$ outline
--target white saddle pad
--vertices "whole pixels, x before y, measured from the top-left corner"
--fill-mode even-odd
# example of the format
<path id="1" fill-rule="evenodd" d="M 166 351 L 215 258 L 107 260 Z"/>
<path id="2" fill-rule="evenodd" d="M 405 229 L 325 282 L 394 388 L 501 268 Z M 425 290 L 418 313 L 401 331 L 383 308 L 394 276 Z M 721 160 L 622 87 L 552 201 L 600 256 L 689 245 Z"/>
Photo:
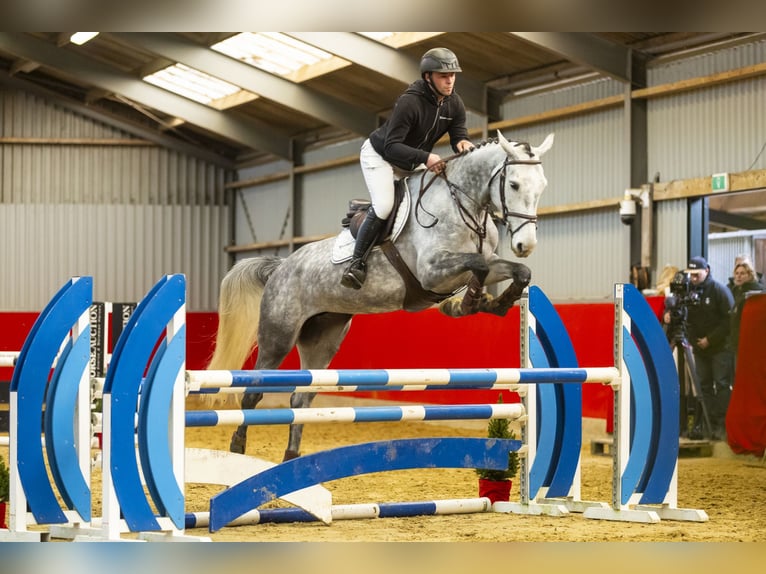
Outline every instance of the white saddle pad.
<path id="1" fill-rule="evenodd" d="M 335 239 L 331 256 L 332 263 L 337 264 L 350 260 L 353 254 L 355 239 L 348 228 L 344 228 Z M 391 240 L 395 241 L 400 234 L 408 219 L 411 207 L 411 197 L 407 188 L 407 182 L 405 179 L 405 193 L 402 201 L 397 211 L 391 234 Z"/>

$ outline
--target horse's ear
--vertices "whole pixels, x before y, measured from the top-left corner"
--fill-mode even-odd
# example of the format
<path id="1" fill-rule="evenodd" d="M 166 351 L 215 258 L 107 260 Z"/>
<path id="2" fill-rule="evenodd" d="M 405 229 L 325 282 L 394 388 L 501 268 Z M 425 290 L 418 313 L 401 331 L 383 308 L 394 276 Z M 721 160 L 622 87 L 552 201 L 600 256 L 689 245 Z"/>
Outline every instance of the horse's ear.
<path id="1" fill-rule="evenodd" d="M 499 130 L 497 130 L 498 142 L 502 149 L 506 152 L 509 157 L 516 159 L 520 159 L 520 155 L 518 151 L 513 144 L 508 141 Z"/>
<path id="2" fill-rule="evenodd" d="M 545 139 L 541 145 L 537 147 L 533 147 L 532 149 L 535 155 L 539 158 L 548 151 L 552 147 L 554 139 L 554 133 L 550 133 Z"/>

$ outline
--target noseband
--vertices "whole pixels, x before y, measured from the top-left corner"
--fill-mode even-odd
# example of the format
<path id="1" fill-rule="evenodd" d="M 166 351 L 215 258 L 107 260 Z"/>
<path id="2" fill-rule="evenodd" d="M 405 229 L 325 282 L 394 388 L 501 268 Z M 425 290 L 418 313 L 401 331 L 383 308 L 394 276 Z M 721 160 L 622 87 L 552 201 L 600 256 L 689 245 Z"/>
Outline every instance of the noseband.
<path id="1" fill-rule="evenodd" d="M 493 181 L 499 174 L 500 195 L 503 214 L 503 219 L 507 227 L 510 231 L 511 238 L 527 224 L 533 223 L 537 226 L 538 217 L 535 215 L 527 214 L 509 210 L 506 203 L 505 180 L 508 166 L 513 165 L 538 165 L 542 163 L 540 160 L 521 160 L 506 158 L 502 165 L 491 177 L 486 187 L 490 188 Z M 515 217 L 525 220 L 514 229 L 510 225 L 509 217 Z"/>

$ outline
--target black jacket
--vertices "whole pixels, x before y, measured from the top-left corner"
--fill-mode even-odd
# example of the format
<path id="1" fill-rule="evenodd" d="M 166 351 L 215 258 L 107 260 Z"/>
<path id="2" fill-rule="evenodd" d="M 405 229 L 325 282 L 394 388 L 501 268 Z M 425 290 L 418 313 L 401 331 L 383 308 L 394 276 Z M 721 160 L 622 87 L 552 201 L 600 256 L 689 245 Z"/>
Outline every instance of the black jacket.
<path id="1" fill-rule="evenodd" d="M 728 288 L 715 280 L 709 273 L 707 277 L 696 289 L 699 294 L 699 305 L 688 305 L 688 339 L 697 353 L 710 354 L 715 354 L 725 349 L 729 344 L 730 321 L 729 314 L 734 304 L 732 295 Z M 707 337 L 710 346 L 706 350 L 699 349 L 696 345 L 697 338 Z"/>
<path id="2" fill-rule="evenodd" d="M 464 104 L 459 95 L 454 91 L 439 104 L 435 95 L 425 81 L 421 79 L 411 84 L 403 94 L 398 98 L 391 115 L 386 122 L 372 133 L 369 138 L 374 149 L 388 162 L 407 171 L 415 169 L 418 165 L 426 163 L 429 154 L 438 140 L 449 131 L 451 147 L 457 152 L 456 145 L 460 140 L 469 139 L 465 125 L 466 115 Z"/>

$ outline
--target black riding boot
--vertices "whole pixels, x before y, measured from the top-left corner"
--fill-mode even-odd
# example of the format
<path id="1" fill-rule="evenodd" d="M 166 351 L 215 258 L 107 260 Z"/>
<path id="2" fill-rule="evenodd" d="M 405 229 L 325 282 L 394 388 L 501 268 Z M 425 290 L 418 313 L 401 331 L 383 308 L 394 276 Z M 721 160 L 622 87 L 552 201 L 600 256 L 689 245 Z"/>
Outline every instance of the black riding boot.
<path id="1" fill-rule="evenodd" d="M 385 223 L 385 220 L 379 219 L 376 215 L 372 207 L 370 207 L 365 218 L 365 219 L 358 230 L 353 255 L 349 265 L 344 272 L 340 283 L 345 287 L 356 289 L 360 289 L 365 281 L 367 272 L 366 269 L 366 260 L 377 238 Z"/>

